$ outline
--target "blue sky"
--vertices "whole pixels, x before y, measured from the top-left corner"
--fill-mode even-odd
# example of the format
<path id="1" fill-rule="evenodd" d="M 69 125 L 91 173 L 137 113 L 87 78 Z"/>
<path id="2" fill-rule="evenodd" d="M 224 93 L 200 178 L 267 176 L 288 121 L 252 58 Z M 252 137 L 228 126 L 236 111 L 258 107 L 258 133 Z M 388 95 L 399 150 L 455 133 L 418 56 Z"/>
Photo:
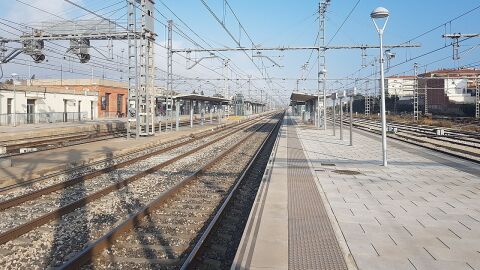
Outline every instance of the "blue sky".
<path id="1" fill-rule="evenodd" d="M 361 0 L 336 37 L 330 44 L 339 45 L 378 44 L 378 37 L 369 16 L 372 9 L 378 6 L 383 6 L 390 10 L 391 15 L 385 33 L 385 44 L 397 44 L 405 42 L 478 6 L 480 2 L 471 0 L 452 1 L 424 0 L 420 1 L 408 0 L 397 1 L 391 0 Z M 317 11 L 318 1 L 254 0 L 231 0 L 228 1 L 255 44 L 266 47 L 278 46 L 313 45 L 318 27 Z M 448 68 L 467 65 L 478 65 L 480 39 L 473 38 L 461 43 L 460 51 L 464 51 L 458 64 L 452 61 L 452 46 L 442 49 L 438 49 L 451 41 L 440 38 L 445 32 L 478 33 L 480 8 L 413 41 L 421 44 L 422 48 L 394 50 L 397 56 L 390 64 L 395 67 L 389 70 L 389 75 L 404 74 L 412 74 L 413 62 L 418 62 L 422 69 Z M 157 9 L 168 18 L 172 18 L 191 38 L 205 46 L 202 41 L 188 30 L 162 5 L 162 1 L 179 17 L 211 45 L 217 47 L 236 47 L 235 43 L 199 0 L 157 0 Z M 27 24 L 45 20 L 55 20 L 79 17 L 84 19 L 93 17 L 62 0 L 43 1 L 39 0 L 0 1 L 0 18 Z M 293 52 L 275 52 L 263 53 L 273 59 L 283 67 L 271 67 L 267 69 L 270 76 L 276 78 L 287 78 L 293 80 L 276 80 L 269 86 L 260 80 L 255 80 L 252 84 L 253 88 L 271 90 L 272 95 L 288 96 L 296 86 L 296 79 L 301 77 L 316 78 L 315 52 L 305 72 L 300 67 L 305 64 L 310 55 L 310 51 L 295 51 Z M 192 88 L 200 87 L 208 94 L 223 88 L 223 82 L 214 80 L 221 78 L 222 71 L 220 59 L 202 60 L 203 65 L 209 68 L 198 66 L 190 70 L 185 69 L 186 59 L 176 55 L 174 69 L 177 75 L 201 79 L 197 81 L 178 82 L 175 87 L 181 91 L 188 91 Z M 365 68 L 359 72 L 361 61 L 361 50 L 328 50 L 327 55 L 327 68 L 329 78 L 342 78 L 347 76 L 362 77 L 370 75 L 372 67 Z M 328 42 L 358 0 L 332 0 L 327 15 L 326 30 L 326 39 Z M 74 2 L 87 8 L 109 16 L 113 19 L 125 20 L 122 1 L 114 0 L 103 1 L 89 0 L 78 0 Z M 262 77 L 260 73 L 249 59 L 242 53 L 223 53 L 222 57 L 229 57 L 235 65 L 232 78 L 246 78 L 246 73 L 256 77 Z M 50 58 L 48 67 L 55 69 L 61 65 L 66 69 L 78 71 L 65 73 L 63 77 L 90 77 L 92 67 L 82 66 L 71 60 L 67 61 Z M 32 64 L 30 74 L 51 78 L 59 77 L 59 71 L 44 69 L 44 64 L 36 65 Z M 121 76 L 118 71 L 100 68 L 93 66 L 94 77 L 105 77 L 119 80 Z M 18 64 L 3 64 L 5 75 L 13 72 L 27 74 L 27 67 Z M 227 12 L 225 19 L 227 27 L 238 38 L 238 25 L 232 13 Z M 223 0 L 208 0 L 207 4 L 219 17 L 223 17 Z M 159 68 L 165 69 L 166 50 L 158 45 L 156 58 Z M 178 48 L 195 46 L 177 34 L 174 34 L 174 46 Z M 308 92 L 314 91 L 317 83 L 313 80 L 300 83 L 300 88 Z M 165 27 L 157 22 L 158 43 L 164 45 Z M 232 89 L 238 91 L 246 91 L 246 85 L 242 82 L 236 84 L 231 82 Z M 368 50 L 367 62 L 371 62 L 379 50 Z M 4 31 L 10 28 L 0 24 L 0 36 L 10 36 Z M 124 43 L 114 44 L 114 51 L 119 55 Z M 101 50 L 107 50 L 105 43 L 98 42 L 93 44 Z M 414 60 L 410 59 L 436 49 L 440 50 Z M 241 39 L 243 46 L 250 46 L 243 32 Z M 158 84 L 164 84 L 164 74 L 159 72 Z M 18 61 L 28 62 L 29 58 L 21 55 Z M 337 87 L 342 84 L 331 82 L 328 87 Z M 166 19 L 157 14 L 159 20 L 164 23 Z M 100 58 L 102 65 L 109 63 Z M 264 64 L 269 65 L 269 61 L 264 58 Z M 42 11 L 30 6 L 41 7 Z M 119 65 L 112 62 L 111 66 Z"/>

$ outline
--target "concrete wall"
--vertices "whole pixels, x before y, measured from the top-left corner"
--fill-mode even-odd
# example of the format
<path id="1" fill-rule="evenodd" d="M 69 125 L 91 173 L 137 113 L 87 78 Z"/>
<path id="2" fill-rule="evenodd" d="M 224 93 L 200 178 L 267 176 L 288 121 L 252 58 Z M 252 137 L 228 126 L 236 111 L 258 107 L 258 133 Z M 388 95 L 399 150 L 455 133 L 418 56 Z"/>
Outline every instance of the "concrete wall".
<path id="1" fill-rule="evenodd" d="M 388 78 L 387 77 L 385 86 L 386 86 L 387 93 L 389 96 L 396 95 L 400 97 L 411 96 L 413 96 L 414 92 L 415 79 L 411 78 Z"/>
<path id="2" fill-rule="evenodd" d="M 92 101 L 93 103 L 93 118 L 96 118 L 98 114 L 97 106 L 98 96 L 92 93 L 86 94 L 78 94 L 42 92 L 17 90 L 16 93 L 16 113 L 27 113 L 27 99 L 35 99 L 34 113 L 39 113 L 56 112 L 60 113 L 64 112 L 64 100 L 67 100 L 66 105 L 67 112 L 78 112 L 78 107 L 80 103 L 80 111 L 87 114 L 88 119 L 92 119 L 91 111 Z M 7 100 L 12 97 L 12 114 L 14 106 L 13 102 L 14 96 L 14 91 L 10 89 L 0 89 L 0 114 L 7 114 Z"/>
<path id="3" fill-rule="evenodd" d="M 72 85 L 65 84 L 70 82 L 70 80 L 61 85 L 51 85 L 46 87 L 50 90 L 57 89 L 57 90 L 70 91 L 75 93 L 85 91 L 91 91 L 98 92 L 97 109 L 98 113 L 98 117 L 114 117 L 118 115 L 126 116 L 126 108 L 128 89 L 120 87 L 107 85 L 82 85 L 70 84 Z M 102 106 L 102 100 L 107 100 L 108 95 L 108 106 Z M 117 109 L 117 103 L 118 99 L 121 99 L 120 107 Z M 83 81 L 81 80 L 74 83 L 80 83 Z"/>

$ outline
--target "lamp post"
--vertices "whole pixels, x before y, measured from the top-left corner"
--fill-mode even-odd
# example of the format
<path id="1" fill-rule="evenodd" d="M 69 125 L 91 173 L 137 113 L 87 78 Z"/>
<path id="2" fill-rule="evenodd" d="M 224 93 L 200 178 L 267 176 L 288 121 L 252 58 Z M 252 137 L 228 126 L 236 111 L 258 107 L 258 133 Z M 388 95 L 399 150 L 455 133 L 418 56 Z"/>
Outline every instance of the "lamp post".
<path id="1" fill-rule="evenodd" d="M 372 11 L 370 15 L 377 31 L 379 35 L 380 45 L 380 55 L 379 53 L 380 59 L 381 95 L 381 113 L 382 135 L 382 146 L 383 162 L 383 166 L 387 166 L 387 153 L 386 130 L 386 124 L 385 101 L 385 96 L 384 73 L 384 65 L 383 42 L 383 35 L 385 27 L 388 21 L 389 15 L 389 11 L 382 7 L 378 7 Z M 380 28 L 377 21 L 384 24 Z"/>

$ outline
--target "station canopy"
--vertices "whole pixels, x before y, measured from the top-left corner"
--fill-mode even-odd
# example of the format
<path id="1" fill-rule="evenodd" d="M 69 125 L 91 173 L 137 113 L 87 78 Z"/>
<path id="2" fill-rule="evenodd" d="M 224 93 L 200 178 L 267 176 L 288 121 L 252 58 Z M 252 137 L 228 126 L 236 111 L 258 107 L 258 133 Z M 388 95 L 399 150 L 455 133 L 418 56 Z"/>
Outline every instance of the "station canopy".
<path id="1" fill-rule="evenodd" d="M 317 99 L 317 96 L 315 95 L 298 92 L 292 92 L 290 99 L 292 103 L 304 103 L 308 101 Z"/>
<path id="2" fill-rule="evenodd" d="M 249 104 L 256 105 L 265 106 L 265 103 L 259 102 L 260 101 L 248 100 L 243 101 L 246 103 L 251 103 Z"/>
<path id="3" fill-rule="evenodd" d="M 213 97 L 196 94 L 182 94 L 174 96 L 174 99 L 188 100 L 205 101 L 223 103 L 228 103 L 229 101 L 230 100 L 220 97 Z"/>

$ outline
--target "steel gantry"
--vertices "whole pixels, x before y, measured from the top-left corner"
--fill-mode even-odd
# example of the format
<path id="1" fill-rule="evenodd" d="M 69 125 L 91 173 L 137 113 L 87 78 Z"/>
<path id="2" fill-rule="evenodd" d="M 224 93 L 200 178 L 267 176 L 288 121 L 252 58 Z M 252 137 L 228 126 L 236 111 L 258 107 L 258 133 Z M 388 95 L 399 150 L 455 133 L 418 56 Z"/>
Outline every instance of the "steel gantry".
<path id="1" fill-rule="evenodd" d="M 414 84 L 413 105 L 413 117 L 415 122 L 419 120 L 419 98 L 418 79 L 418 64 L 416 63 L 414 63 L 414 75 L 415 79 Z"/>
<path id="2" fill-rule="evenodd" d="M 141 136 L 150 135 L 154 133 L 153 123 L 154 119 L 153 106 L 154 78 L 155 80 L 154 46 L 156 34 L 154 28 L 154 0 L 127 0 L 127 27 L 121 25 L 80 5 L 69 0 L 65 1 L 99 18 L 98 20 L 72 20 L 43 22 L 39 25 L 29 26 L 31 33 L 26 33 L 17 38 L 0 38 L 0 64 L 7 63 L 22 53 L 30 56 L 37 63 L 43 62 L 46 58 L 44 54 L 44 41 L 69 41 L 70 45 L 66 52 L 78 56 L 80 63 L 87 63 L 90 59 L 91 41 L 96 39 L 110 42 L 114 40 L 128 40 L 128 61 L 127 134 L 127 139 L 133 135 L 137 138 Z M 16 48 L 8 52 L 5 45 L 10 42 L 20 43 L 22 48 Z M 138 7 L 141 13 L 139 18 L 136 11 Z"/>
<path id="3" fill-rule="evenodd" d="M 173 21 L 168 19 L 168 23 L 167 28 L 168 28 L 167 41 L 167 87 L 165 95 L 165 117 L 166 125 L 165 129 L 168 131 L 173 129 L 173 88 L 173 51 L 172 53 L 173 45 Z M 180 104 L 176 104 L 177 108 Z"/>
<path id="4" fill-rule="evenodd" d="M 476 89 L 475 102 L 475 106 L 476 110 L 475 111 L 475 115 L 476 119 L 480 119 L 480 93 L 479 80 L 477 77 L 475 81 L 476 83 Z"/>
<path id="5" fill-rule="evenodd" d="M 370 116 L 370 108 L 371 102 L 370 98 L 369 83 L 367 79 L 365 82 L 365 110 L 365 116 Z"/>
<path id="6" fill-rule="evenodd" d="M 266 47 L 243 47 L 231 48 L 227 47 L 219 48 L 186 48 L 172 49 L 173 54 L 174 53 L 208 52 L 208 53 L 215 52 L 222 52 L 229 51 L 233 52 L 258 51 L 286 51 L 309 50 L 317 50 L 319 59 L 323 64 L 319 64 L 319 70 L 317 78 L 318 84 L 317 88 L 318 96 L 317 101 L 321 101 L 319 99 L 323 99 L 323 125 L 326 130 L 326 84 L 327 78 L 326 73 L 325 52 L 328 50 L 358 49 L 362 50 L 379 48 L 379 45 L 345 45 L 327 46 L 323 44 L 320 44 L 321 40 L 318 46 L 288 46 Z M 411 48 L 420 47 L 420 44 L 401 44 L 397 45 L 384 45 L 383 48 Z M 320 95 L 320 83 L 323 79 L 323 96 Z M 319 109 L 317 109 L 318 119 L 322 119 L 320 117 Z M 326 29 L 322 25 L 319 29 Z M 316 123 L 318 127 L 321 124 Z M 319 38 L 321 33 L 319 31 Z M 324 40 L 324 35 L 322 35 L 322 36 Z"/>
<path id="7" fill-rule="evenodd" d="M 320 122 L 321 116 L 320 111 L 320 77 L 322 77 L 322 82 L 323 90 L 322 88 L 323 98 L 323 129 L 326 130 L 327 117 L 326 112 L 326 79 L 327 73 L 326 67 L 326 63 L 325 32 L 325 16 L 330 0 L 323 0 L 319 5 L 319 33 L 318 31 L 319 41 L 317 59 L 318 66 L 317 79 L 318 80 L 317 85 L 317 118 L 316 125 L 319 129 L 321 125 Z"/>

